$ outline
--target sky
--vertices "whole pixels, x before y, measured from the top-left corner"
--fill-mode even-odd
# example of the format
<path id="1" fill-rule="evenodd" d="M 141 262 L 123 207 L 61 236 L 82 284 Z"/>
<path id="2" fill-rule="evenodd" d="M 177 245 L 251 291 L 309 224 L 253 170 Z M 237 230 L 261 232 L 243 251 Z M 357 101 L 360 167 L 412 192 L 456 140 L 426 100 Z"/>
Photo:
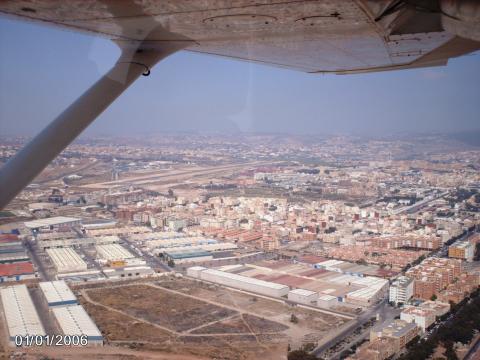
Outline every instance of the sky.
<path id="1" fill-rule="evenodd" d="M 457 132 L 480 129 L 480 52 L 452 60 L 444 67 L 343 76 L 310 74 L 211 56 L 180 51 L 164 60 L 155 67 L 149 77 L 141 77 L 128 89 L 83 133 L 88 136 L 107 135 L 123 136 L 182 131 L 231 132 L 263 132 L 307 134 L 393 135 L 399 133 Z M 119 54 L 118 48 L 108 40 L 50 27 L 0 18 L 0 135 L 34 135 L 49 123 L 114 64 Z"/>

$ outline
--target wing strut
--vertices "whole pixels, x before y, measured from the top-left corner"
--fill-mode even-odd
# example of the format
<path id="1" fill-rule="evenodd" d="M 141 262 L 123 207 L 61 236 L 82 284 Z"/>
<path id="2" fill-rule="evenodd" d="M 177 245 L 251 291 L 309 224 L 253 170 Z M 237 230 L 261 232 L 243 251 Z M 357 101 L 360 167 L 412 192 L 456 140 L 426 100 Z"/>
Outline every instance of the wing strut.
<path id="1" fill-rule="evenodd" d="M 122 54 L 117 62 L 108 73 L 101 78 L 63 112 L 0 169 L 0 209 L 2 209 L 23 189 L 60 153 L 118 97 L 125 90 L 141 75 L 148 75 L 152 67 L 159 61 L 173 53 L 191 44 L 191 41 L 172 41 L 154 42 L 145 41 L 141 42 L 127 42 L 120 44 Z"/>

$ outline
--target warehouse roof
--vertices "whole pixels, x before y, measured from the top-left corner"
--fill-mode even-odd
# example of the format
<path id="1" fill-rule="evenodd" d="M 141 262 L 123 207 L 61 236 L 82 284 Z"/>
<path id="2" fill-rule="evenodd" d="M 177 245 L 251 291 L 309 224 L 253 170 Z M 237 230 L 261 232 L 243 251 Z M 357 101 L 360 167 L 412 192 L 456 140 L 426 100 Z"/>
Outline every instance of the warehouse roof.
<path id="1" fill-rule="evenodd" d="M 70 303 L 76 303 L 77 301 L 76 297 L 65 282 L 66 281 L 53 281 L 49 282 L 44 282 L 38 283 L 49 305 L 56 305 Z"/>
<path id="2" fill-rule="evenodd" d="M 71 305 L 73 306 L 57 307 L 53 308 L 52 311 L 63 333 L 70 335 L 87 335 L 88 338 L 94 340 L 102 340 L 103 338 L 101 333 L 95 324 L 81 305 Z"/>
<path id="3" fill-rule="evenodd" d="M 99 256 L 104 259 L 113 261 L 114 260 L 123 260 L 136 257 L 122 246 L 118 244 L 105 244 L 103 245 L 96 245 L 96 249 Z"/>
<path id="4" fill-rule="evenodd" d="M 310 296 L 317 295 L 317 292 L 312 291 L 304 289 L 302 289 L 298 288 L 300 289 L 295 289 L 290 291 L 290 293 L 302 296 Z"/>
<path id="5" fill-rule="evenodd" d="M 14 241 L 18 240 L 18 235 L 16 234 L 11 234 L 9 233 L 5 234 L 1 233 L 0 236 L 0 242 L 5 242 Z"/>
<path id="6" fill-rule="evenodd" d="M 192 251 L 172 252 L 167 252 L 166 254 L 173 259 L 178 259 L 193 258 L 198 257 L 211 256 L 211 253 L 207 251 L 197 250 L 199 251 Z"/>
<path id="7" fill-rule="evenodd" d="M 136 271 L 140 272 L 144 275 L 145 274 L 149 274 L 154 272 L 152 268 L 151 267 L 147 265 L 142 265 L 144 266 L 130 266 L 119 268 L 106 268 L 102 270 L 105 275 L 108 276 L 115 276 L 116 274 L 129 273 L 136 272 Z"/>
<path id="8" fill-rule="evenodd" d="M 47 249 L 47 253 L 52 259 L 57 269 L 65 269 L 81 267 L 86 269 L 87 265 L 82 259 L 73 249 L 69 248 L 54 248 L 50 249 Z"/>
<path id="9" fill-rule="evenodd" d="M 16 262 L 21 261 L 28 261 L 29 259 L 28 255 L 26 254 L 25 250 L 23 250 L 18 252 L 12 253 L 0 253 L 0 263 Z"/>
<path id="10" fill-rule="evenodd" d="M 344 261 L 331 259 L 332 260 L 327 260 L 316 264 L 317 266 L 328 267 L 334 267 L 344 263 Z"/>
<path id="11" fill-rule="evenodd" d="M 255 285 L 266 287 L 273 289 L 277 289 L 278 290 L 288 288 L 288 286 L 284 285 L 252 278 L 245 276 L 234 274 L 213 269 L 209 269 L 202 271 L 202 274 L 209 273 L 218 276 L 231 279 L 231 280 L 238 281 Z"/>
<path id="12" fill-rule="evenodd" d="M 25 226 L 31 229 L 39 228 L 43 227 L 59 225 L 72 222 L 77 222 L 82 220 L 80 218 L 66 217 L 60 216 L 58 217 L 54 217 L 42 219 L 32 220 L 34 221 L 28 221 L 24 223 Z"/>
<path id="13" fill-rule="evenodd" d="M 41 323 L 34 305 L 27 289 L 26 285 L 16 285 L 0 289 L 4 312 L 6 318 L 9 334 L 11 338 L 17 335 L 25 336 L 26 335 L 45 335 L 44 327 Z"/>
<path id="14" fill-rule="evenodd" d="M 0 264 L 0 276 L 12 276 L 26 274 L 31 274 L 35 273 L 35 271 L 31 262 L 15 262 L 17 263 L 7 264 Z"/>
<path id="15" fill-rule="evenodd" d="M 190 267 L 189 269 L 195 271 L 202 271 L 208 269 L 202 266 L 192 266 L 194 267 Z"/>
<path id="16" fill-rule="evenodd" d="M 20 244 L 13 244 L 15 245 L 8 246 L 2 247 L 4 246 L 0 246 L 0 254 L 15 253 L 24 251 L 24 247 Z"/>

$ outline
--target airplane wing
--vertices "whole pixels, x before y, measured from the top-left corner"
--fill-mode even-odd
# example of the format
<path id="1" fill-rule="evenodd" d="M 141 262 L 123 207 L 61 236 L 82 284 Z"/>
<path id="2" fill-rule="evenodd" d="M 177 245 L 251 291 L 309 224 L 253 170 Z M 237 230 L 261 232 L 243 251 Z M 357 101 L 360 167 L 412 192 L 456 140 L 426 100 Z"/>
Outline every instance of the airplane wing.
<path id="1" fill-rule="evenodd" d="M 459 22 L 464 14 L 468 13 L 465 23 L 472 23 L 478 33 L 478 7 L 474 1 L 450 1 L 349 0 L 202 0 L 2 0 L 0 4 L 1 13 L 47 24 L 85 32 L 119 41 L 137 40 L 159 42 L 183 39 L 193 40 L 186 50 L 316 73 L 335 73 L 340 74 L 445 65 L 449 58 L 458 56 L 480 49 L 479 34 L 474 39 L 456 36 L 473 33 L 473 29 L 462 32 L 453 22 Z M 471 19 L 472 9 L 477 13 L 477 18 Z"/>
<path id="2" fill-rule="evenodd" d="M 155 64 L 176 51 L 182 50 L 210 54 L 315 73 L 328 73 L 345 74 L 444 65 L 451 58 L 472 52 L 480 48 L 480 1 L 476 0 L 0 0 L 0 14 L 109 38 L 116 42 L 122 50 L 122 55 L 110 71 L 101 78 L 0 169 L 0 209 L 4 207 L 130 85 L 141 75 L 148 75 Z"/>

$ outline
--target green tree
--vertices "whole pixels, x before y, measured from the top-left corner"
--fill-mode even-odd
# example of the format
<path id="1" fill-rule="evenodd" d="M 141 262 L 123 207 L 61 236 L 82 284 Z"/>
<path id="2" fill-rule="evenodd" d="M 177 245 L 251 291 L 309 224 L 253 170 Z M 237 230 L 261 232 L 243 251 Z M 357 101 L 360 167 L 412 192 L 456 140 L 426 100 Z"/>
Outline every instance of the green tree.
<path id="1" fill-rule="evenodd" d="M 295 350 L 289 352 L 287 358 L 289 360 L 318 360 L 316 356 L 309 353 L 303 350 Z"/>

